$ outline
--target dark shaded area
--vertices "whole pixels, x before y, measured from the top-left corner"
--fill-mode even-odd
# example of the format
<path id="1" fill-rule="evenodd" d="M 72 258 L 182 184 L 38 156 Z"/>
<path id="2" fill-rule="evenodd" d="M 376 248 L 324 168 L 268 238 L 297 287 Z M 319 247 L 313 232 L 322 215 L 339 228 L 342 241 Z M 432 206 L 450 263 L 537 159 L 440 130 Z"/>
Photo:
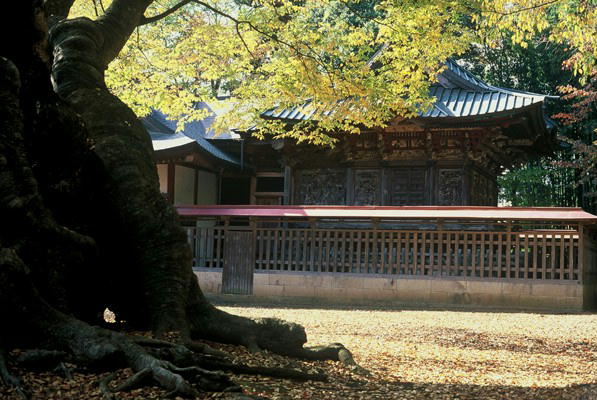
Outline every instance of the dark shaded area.
<path id="1" fill-rule="evenodd" d="M 221 181 L 221 187 L 220 204 L 225 205 L 239 205 L 250 204 L 250 177 L 223 177 Z"/>

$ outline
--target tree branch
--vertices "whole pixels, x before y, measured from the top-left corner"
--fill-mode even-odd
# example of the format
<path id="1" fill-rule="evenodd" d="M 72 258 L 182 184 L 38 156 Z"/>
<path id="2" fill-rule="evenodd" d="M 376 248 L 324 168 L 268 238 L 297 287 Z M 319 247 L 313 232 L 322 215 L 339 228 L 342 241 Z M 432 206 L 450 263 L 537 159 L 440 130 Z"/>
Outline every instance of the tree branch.
<path id="1" fill-rule="evenodd" d="M 299 56 L 311 59 L 324 69 L 333 87 L 333 80 L 332 75 L 327 66 L 311 48 L 307 46 L 312 54 L 308 54 L 302 51 L 296 46 L 289 42 L 280 39 L 275 35 L 264 31 L 256 26 L 251 22 L 247 20 L 241 20 L 205 2 L 201 0 L 183 0 L 174 6 L 163 12 L 154 16 L 148 17 L 142 16 L 138 24 L 140 26 L 158 21 L 174 13 L 189 3 L 195 3 L 231 21 L 235 24 L 235 30 L 237 35 L 245 48 L 250 55 L 255 58 L 255 56 L 246 42 L 239 27 L 244 24 L 256 32 L 271 40 L 281 44 L 291 49 Z"/>
<path id="2" fill-rule="evenodd" d="M 238 27 L 243 24 L 247 25 L 251 29 L 269 39 L 285 46 L 291 49 L 299 56 L 311 59 L 326 70 L 327 73 L 328 69 L 327 66 L 319 60 L 317 55 L 307 54 L 291 43 L 282 40 L 275 35 L 264 31 L 256 26 L 251 22 L 247 20 L 240 20 L 227 13 L 224 12 L 201 0 L 190 0 L 193 2 L 200 5 L 213 12 L 223 17 L 228 19 L 236 24 L 237 33 L 240 34 Z"/>
<path id="3" fill-rule="evenodd" d="M 140 26 L 155 22 L 164 18 L 172 14 L 181 8 L 188 4 L 194 0 L 184 0 L 171 8 L 161 13 L 154 16 L 146 17 L 144 15 L 138 25 Z"/>
<path id="4" fill-rule="evenodd" d="M 529 11 L 535 9 L 540 8 L 554 4 L 559 2 L 562 0 L 552 0 L 546 2 L 525 7 L 511 11 L 505 12 L 503 12 L 495 10 L 485 9 L 481 9 L 482 12 L 493 13 L 498 14 L 504 16 L 508 16 L 517 14 L 522 12 Z"/>
<path id="5" fill-rule="evenodd" d="M 93 31 L 100 27 L 101 37 L 101 46 L 98 42 L 99 53 L 96 58 L 102 61 L 104 70 L 110 62 L 115 59 L 126 43 L 134 31 L 145 12 L 153 0 L 114 0 L 101 16 L 94 22 L 96 28 L 91 28 Z M 64 21 L 68 23 L 73 21 Z"/>

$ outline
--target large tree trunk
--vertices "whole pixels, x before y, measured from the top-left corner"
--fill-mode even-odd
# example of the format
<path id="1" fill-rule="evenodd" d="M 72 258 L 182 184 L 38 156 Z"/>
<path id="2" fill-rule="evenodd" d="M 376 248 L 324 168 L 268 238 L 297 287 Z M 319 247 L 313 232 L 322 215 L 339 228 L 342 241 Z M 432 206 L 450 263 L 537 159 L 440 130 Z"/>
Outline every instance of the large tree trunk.
<path id="1" fill-rule="evenodd" d="M 216 309 L 203 296 L 191 268 L 190 250 L 175 211 L 161 195 L 149 137 L 132 111 L 106 88 L 103 76 L 108 64 L 118 53 L 143 16 L 150 0 L 115 0 L 103 16 L 94 22 L 88 19 L 65 20 L 72 0 L 46 1 L 45 7 L 40 0 L 22 4 L 14 19 L 22 21 L 25 42 L 4 46 L 0 63 L 0 261 L 0 320 L 13 322 L 0 327 L 0 377 L 5 383 L 18 384 L 5 367 L 6 350 L 19 346 L 26 347 L 35 345 L 58 350 L 79 362 L 128 364 L 143 377 L 149 375 L 169 390 L 188 396 L 197 395 L 197 389 L 219 390 L 234 387 L 225 376 L 200 369 L 201 359 L 188 355 L 198 348 L 191 340 L 203 338 L 312 359 L 332 358 L 351 363 L 350 353 L 340 345 L 317 349 L 305 349 L 306 336 L 302 326 L 270 319 L 256 321 L 231 315 Z M 106 306 L 136 329 L 150 329 L 157 335 L 172 331 L 179 332 L 183 340 L 185 358 L 157 356 L 124 335 L 88 325 L 99 322 Z M 182 370 L 171 361 L 185 364 Z M 47 20 L 52 23 L 48 36 Z"/>

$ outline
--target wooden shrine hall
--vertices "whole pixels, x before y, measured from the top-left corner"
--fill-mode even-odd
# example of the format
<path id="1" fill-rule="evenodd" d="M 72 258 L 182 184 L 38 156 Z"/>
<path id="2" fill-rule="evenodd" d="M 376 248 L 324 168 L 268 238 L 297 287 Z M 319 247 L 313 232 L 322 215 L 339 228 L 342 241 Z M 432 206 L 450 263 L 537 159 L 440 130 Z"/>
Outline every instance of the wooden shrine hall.
<path id="1" fill-rule="evenodd" d="M 194 253 L 194 267 L 202 289 L 209 293 L 241 294 L 262 297 L 357 303 L 377 301 L 394 304 L 453 304 L 523 309 L 578 310 L 594 307 L 597 266 L 596 217 L 579 209 L 497 207 L 497 176 L 508 168 L 557 149 L 553 125 L 543 112 L 548 96 L 496 87 L 481 81 L 450 59 L 429 92 L 435 99 L 434 107 L 410 119 L 395 118 L 386 128 L 365 131 L 358 135 L 340 135 L 336 148 L 322 148 L 286 140 L 261 141 L 241 133 L 242 139 L 211 142 L 224 154 L 231 154 L 251 167 L 233 181 L 236 197 L 233 204 L 220 197 L 217 205 L 177 204 Z M 311 120 L 313 114 L 300 106 L 290 109 L 265 111 L 263 118 L 276 119 L 289 124 Z M 220 191 L 226 192 L 226 181 L 222 181 Z"/>
<path id="2" fill-rule="evenodd" d="M 429 93 L 436 98 L 433 108 L 412 119 L 395 118 L 386 128 L 364 131 L 358 135 L 339 135 L 337 147 L 331 149 L 305 144 L 297 145 L 291 140 L 273 143 L 262 142 L 245 134 L 246 160 L 257 168 L 259 173 L 284 170 L 286 185 L 283 199 L 279 198 L 277 204 L 318 205 L 379 205 L 383 206 L 426 205 L 472 205 L 497 206 L 496 177 L 506 168 L 518 165 L 531 158 L 551 153 L 557 146 L 553 125 L 542 111 L 548 96 L 490 86 L 475 77 L 452 60 L 448 60 L 446 67 Z M 263 114 L 264 118 L 280 120 L 289 124 L 310 120 L 310 115 L 301 106 L 288 110 L 271 110 Z M 254 192 L 255 204 L 276 204 L 273 198 L 262 198 Z"/>

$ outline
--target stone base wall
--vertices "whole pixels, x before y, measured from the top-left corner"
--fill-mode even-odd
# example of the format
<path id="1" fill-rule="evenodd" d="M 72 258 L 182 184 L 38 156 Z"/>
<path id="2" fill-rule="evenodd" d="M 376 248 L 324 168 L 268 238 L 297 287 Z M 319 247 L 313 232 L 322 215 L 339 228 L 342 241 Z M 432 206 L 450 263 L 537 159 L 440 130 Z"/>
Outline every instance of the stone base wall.
<path id="1" fill-rule="evenodd" d="M 593 293 L 594 287 L 585 287 L 578 282 L 561 281 L 488 279 L 451 277 L 415 277 L 375 276 L 356 274 L 339 274 L 320 273 L 316 274 L 289 272 L 255 272 L 254 277 L 253 298 L 270 298 L 274 300 L 297 298 L 308 300 L 324 300 L 331 303 L 346 304 L 363 304 L 377 302 L 395 305 L 455 305 L 497 308 L 549 310 L 556 311 L 580 311 L 593 305 L 587 303 L 589 293 Z M 202 270 L 195 270 L 202 290 L 207 293 L 221 293 L 222 279 L 221 270 Z"/>

